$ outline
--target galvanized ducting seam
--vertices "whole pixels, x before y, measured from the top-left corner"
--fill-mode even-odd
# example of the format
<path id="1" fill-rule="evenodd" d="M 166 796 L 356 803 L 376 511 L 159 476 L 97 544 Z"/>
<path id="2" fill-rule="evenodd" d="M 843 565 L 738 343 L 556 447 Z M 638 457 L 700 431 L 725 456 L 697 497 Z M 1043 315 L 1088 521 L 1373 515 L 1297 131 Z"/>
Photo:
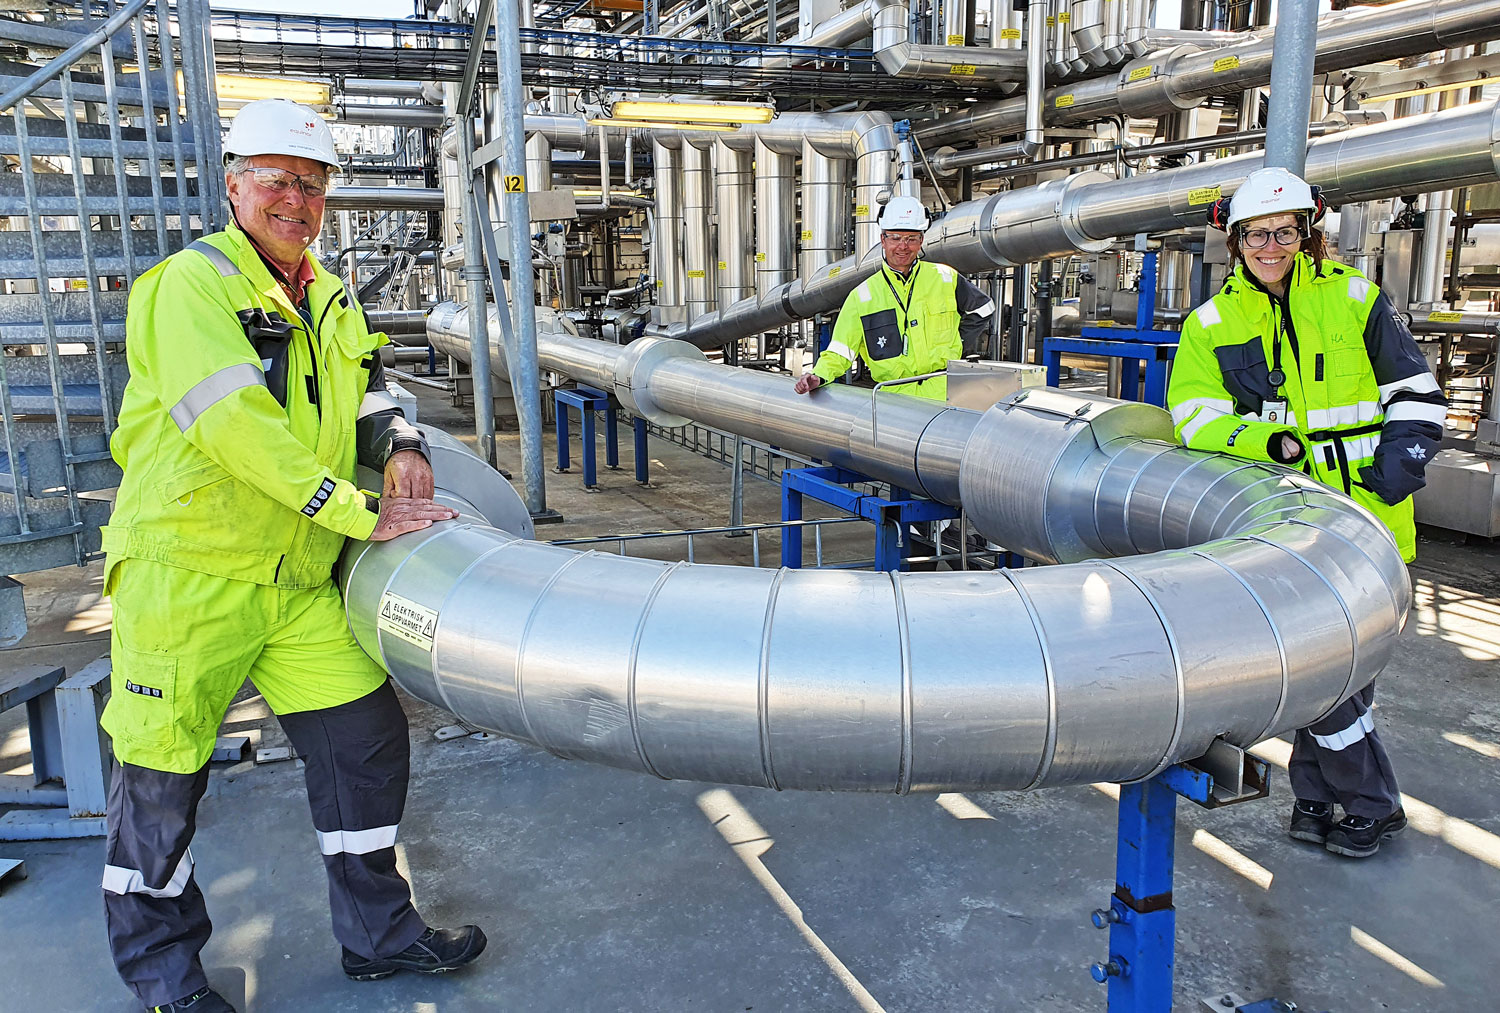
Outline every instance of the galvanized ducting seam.
<path id="1" fill-rule="evenodd" d="M 405 689 L 476 724 L 578 758 L 667 777 L 783 788 L 876 791 L 1013 789 L 1139 778 L 1205 751 L 1216 736 L 1242 746 L 1317 719 L 1380 672 L 1410 607 L 1410 584 L 1393 541 L 1377 519 L 1338 494 L 1288 470 L 1172 446 L 1167 414 L 1149 406 L 1036 390 L 981 414 L 888 395 L 873 418 L 868 396 L 766 398 L 772 379 L 707 363 L 685 346 L 649 339 L 587 357 L 579 339 L 544 341 L 543 355 L 575 358 L 596 383 L 609 372 L 645 412 L 704 417 L 746 435 L 801 432 L 800 444 L 823 443 L 827 455 L 882 478 L 908 476 L 962 502 L 975 526 L 999 543 L 1063 565 L 996 573 L 899 574 L 765 570 L 627 559 L 536 544 L 484 526 L 470 507 L 464 520 L 386 544 L 352 546 L 344 567 L 351 629 Z M 391 595 L 435 615 L 431 646 L 381 630 L 376 617 Z"/>

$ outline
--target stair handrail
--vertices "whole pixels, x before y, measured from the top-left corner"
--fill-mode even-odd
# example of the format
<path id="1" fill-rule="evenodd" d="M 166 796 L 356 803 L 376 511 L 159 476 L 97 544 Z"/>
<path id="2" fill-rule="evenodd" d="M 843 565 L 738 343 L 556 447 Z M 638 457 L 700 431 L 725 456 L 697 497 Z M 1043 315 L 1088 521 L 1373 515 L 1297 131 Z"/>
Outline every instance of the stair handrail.
<path id="1" fill-rule="evenodd" d="M 81 57 L 90 50 L 101 45 L 123 27 L 130 23 L 137 13 L 143 9 L 150 0 L 130 0 L 125 6 L 121 7 L 99 27 L 81 38 L 67 49 L 0 96 L 0 112 L 7 111 L 68 69 Z"/>

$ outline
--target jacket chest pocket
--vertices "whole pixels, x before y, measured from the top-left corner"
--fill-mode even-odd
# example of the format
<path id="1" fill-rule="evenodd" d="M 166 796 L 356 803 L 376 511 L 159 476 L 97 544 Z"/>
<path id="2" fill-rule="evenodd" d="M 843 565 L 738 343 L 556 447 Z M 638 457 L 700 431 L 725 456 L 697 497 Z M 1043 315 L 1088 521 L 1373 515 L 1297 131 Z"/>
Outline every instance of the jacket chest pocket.
<path id="1" fill-rule="evenodd" d="M 1270 380 L 1270 373 L 1260 335 L 1242 344 L 1216 347 L 1213 351 L 1219 364 L 1225 389 L 1234 398 L 1236 414 L 1259 413 L 1265 401 L 1275 399 L 1276 391 Z"/>
<path id="2" fill-rule="evenodd" d="M 901 332 L 899 318 L 895 310 L 888 309 L 864 316 L 861 319 L 867 354 L 871 360 L 876 361 L 899 357 L 904 351 L 904 342 Z"/>

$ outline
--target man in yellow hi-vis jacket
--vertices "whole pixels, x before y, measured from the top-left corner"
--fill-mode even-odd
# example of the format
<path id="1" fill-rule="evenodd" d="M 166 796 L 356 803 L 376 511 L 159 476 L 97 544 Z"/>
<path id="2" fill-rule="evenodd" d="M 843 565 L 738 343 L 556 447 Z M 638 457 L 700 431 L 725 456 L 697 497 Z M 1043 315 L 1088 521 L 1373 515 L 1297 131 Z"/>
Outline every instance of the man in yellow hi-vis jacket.
<path id="1" fill-rule="evenodd" d="M 112 696 L 103 719 L 119 762 L 110 786 L 104 893 L 111 950 L 122 978 L 148 1009 L 220 1013 L 233 1008 L 209 986 L 198 955 L 211 929 L 189 849 L 218 726 L 245 678 L 253 680 L 305 763 L 315 835 L 328 873 L 333 926 L 347 975 L 364 981 L 404 970 L 445 971 L 478 957 L 486 942 L 479 928 L 431 929 L 416 912 L 393 851 L 409 778 L 407 722 L 384 672 L 361 651 L 348 631 L 331 572 L 346 538 L 384 540 L 456 516 L 432 501 L 433 480 L 424 439 L 385 392 L 380 344 L 344 286 L 305 252 L 321 227 L 329 171 L 338 165 L 331 132 L 312 110 L 282 99 L 251 103 L 238 114 L 226 139 L 226 182 L 235 224 L 202 239 L 143 274 L 132 288 L 126 320 L 130 373 L 111 452 L 125 471 L 103 545 L 107 553 L 105 589 L 114 603 Z M 379 499 L 353 485 L 357 463 L 385 472 Z"/>
<path id="2" fill-rule="evenodd" d="M 820 355 L 812 371 L 799 378 L 793 390 L 806 394 L 846 373 L 856 361 L 863 360 L 876 383 L 943 372 L 950 360 L 981 352 L 995 307 L 993 301 L 952 267 L 919 259 L 929 219 L 925 208 L 916 197 L 895 196 L 881 209 L 880 219 L 883 262 L 878 273 L 860 283 L 847 297 L 837 318 L 829 346 Z M 946 376 L 937 376 L 891 387 L 893 391 L 940 400 L 947 398 Z"/>

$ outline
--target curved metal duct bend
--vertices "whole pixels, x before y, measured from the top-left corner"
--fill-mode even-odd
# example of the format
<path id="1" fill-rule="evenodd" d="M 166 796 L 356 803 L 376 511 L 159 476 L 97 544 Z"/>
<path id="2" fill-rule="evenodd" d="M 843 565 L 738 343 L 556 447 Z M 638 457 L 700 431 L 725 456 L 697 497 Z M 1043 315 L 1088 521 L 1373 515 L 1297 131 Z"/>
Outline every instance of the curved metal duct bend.
<path id="1" fill-rule="evenodd" d="M 915 574 L 761 569 L 652 561 L 548 546 L 506 531 L 458 485 L 491 492 L 495 473 L 478 461 L 436 467 L 441 496 L 464 516 L 390 542 L 350 544 L 341 567 L 349 624 L 359 642 L 405 690 L 475 725 L 541 746 L 554 753 L 671 778 L 782 788 L 895 792 L 1014 789 L 1137 779 L 1204 752 L 1217 736 L 1240 746 L 1316 720 L 1380 672 L 1407 615 L 1411 591 L 1399 554 L 1378 519 L 1294 471 L 1171 447 L 1166 413 L 1145 406 L 1034 389 L 981 415 L 958 409 L 973 429 L 961 452 L 963 499 L 991 537 L 1052 559 L 1139 552 L 1150 554 L 1011 571 Z M 644 340 L 612 353 L 635 358 L 637 372 L 710 365 L 655 352 L 672 343 Z M 850 427 L 858 417 L 815 395 L 808 414 Z"/>
<path id="2" fill-rule="evenodd" d="M 442 211 L 444 207 L 444 194 L 442 189 L 393 186 L 336 185 L 328 192 L 325 203 L 326 210 L 397 210 Z"/>

